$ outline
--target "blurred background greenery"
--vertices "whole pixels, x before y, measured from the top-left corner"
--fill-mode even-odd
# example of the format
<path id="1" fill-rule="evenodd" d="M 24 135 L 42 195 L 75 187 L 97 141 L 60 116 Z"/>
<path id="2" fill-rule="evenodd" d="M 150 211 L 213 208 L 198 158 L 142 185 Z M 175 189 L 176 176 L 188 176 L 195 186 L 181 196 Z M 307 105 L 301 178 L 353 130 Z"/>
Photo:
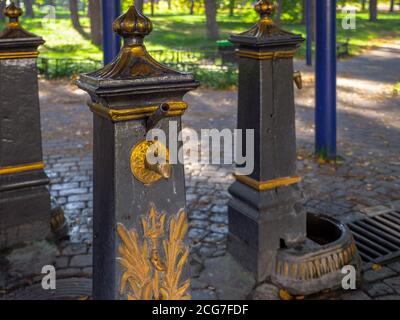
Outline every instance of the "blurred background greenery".
<path id="1" fill-rule="evenodd" d="M 144 40 L 149 51 L 158 51 L 160 60 L 167 63 L 169 51 L 184 51 L 198 53 L 217 51 L 216 40 L 226 40 L 230 34 L 244 31 L 257 21 L 257 15 L 253 8 L 254 1 L 233 0 L 136 0 L 136 5 L 153 21 L 154 31 Z M 21 20 L 25 28 L 43 37 L 47 42 L 41 49 L 41 57 L 51 60 L 42 61 L 41 69 L 47 68 L 48 77 L 69 76 L 73 73 L 88 71 L 102 63 L 102 32 L 100 0 L 16 0 L 17 5 L 24 9 L 25 13 Z M 386 39 L 400 37 L 400 5 L 394 0 L 377 0 L 345 1 L 339 0 L 337 17 L 338 29 L 338 43 L 349 43 L 349 54 L 356 54 L 364 49 L 378 44 Z M 306 36 L 305 27 L 304 0 L 276 0 L 279 5 L 275 15 L 275 20 L 284 29 Z M 343 30 L 341 23 L 344 15 L 340 8 L 351 5 L 357 8 L 356 30 Z M 221 77 L 228 69 L 227 83 L 223 87 L 234 85 L 235 81 L 234 71 L 228 67 L 222 70 L 213 70 L 206 68 L 199 72 L 200 76 L 209 80 L 210 73 L 216 73 L 216 78 Z M 189 61 L 189 55 L 185 55 L 188 65 L 183 68 L 193 72 L 193 64 L 204 58 L 194 54 L 195 61 Z M 124 10 L 132 4 L 132 0 L 122 0 Z M 301 47 L 297 58 L 303 58 L 305 54 L 305 46 Z M 67 60 L 62 68 L 62 61 L 57 61 L 59 70 L 55 72 L 54 64 L 56 60 Z M 83 62 L 72 62 L 65 59 L 86 60 L 86 65 L 82 67 Z M 3 16 L 0 20 L 0 28 L 4 28 L 6 21 Z M 0 0 L 0 7 L 4 7 L 10 1 Z M 220 64 L 220 60 L 212 64 Z M 179 61 L 181 65 L 185 61 Z"/>

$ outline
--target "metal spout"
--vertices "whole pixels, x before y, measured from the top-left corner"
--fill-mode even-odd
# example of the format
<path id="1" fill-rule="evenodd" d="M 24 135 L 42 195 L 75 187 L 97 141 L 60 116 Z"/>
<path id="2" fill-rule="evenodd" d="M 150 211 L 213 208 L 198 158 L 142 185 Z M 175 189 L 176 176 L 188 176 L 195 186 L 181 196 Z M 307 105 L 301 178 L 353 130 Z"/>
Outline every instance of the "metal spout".
<path id="1" fill-rule="evenodd" d="M 300 71 L 296 71 L 295 73 L 294 71 L 293 79 L 295 83 L 297 88 L 300 89 L 302 89 L 303 88 L 302 75 Z"/>
<path id="2" fill-rule="evenodd" d="M 162 176 L 163 178 L 167 179 L 171 177 L 172 169 L 172 168 L 171 164 L 167 163 L 159 163 L 153 164 L 149 163 L 147 157 L 145 159 L 145 168 L 147 169 L 155 172 Z"/>
<path id="3" fill-rule="evenodd" d="M 165 103 L 162 103 L 159 107 L 147 120 L 146 126 L 147 130 L 148 131 L 152 129 L 156 126 L 159 121 L 166 117 L 170 108 L 169 104 Z"/>

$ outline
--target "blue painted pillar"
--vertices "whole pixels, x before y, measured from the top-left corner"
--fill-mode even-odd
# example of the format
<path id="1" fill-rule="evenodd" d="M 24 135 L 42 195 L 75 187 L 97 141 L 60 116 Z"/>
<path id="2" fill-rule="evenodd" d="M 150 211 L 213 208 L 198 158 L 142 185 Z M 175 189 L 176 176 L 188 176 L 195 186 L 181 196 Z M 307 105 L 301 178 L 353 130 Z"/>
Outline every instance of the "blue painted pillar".
<path id="1" fill-rule="evenodd" d="M 316 154 L 328 159 L 336 159 L 336 139 L 337 135 L 336 120 L 336 39 L 336 0 L 317 0 L 316 3 L 316 112 L 315 116 L 316 128 Z"/>
<path id="2" fill-rule="evenodd" d="M 102 2 L 103 31 L 103 45 L 104 59 L 104 63 L 107 64 L 113 60 L 117 55 L 119 51 L 121 46 L 121 42 L 119 37 L 113 32 L 112 28 L 112 24 L 115 19 L 120 15 L 121 11 L 121 4 L 120 0 L 101 0 Z"/>
<path id="3" fill-rule="evenodd" d="M 313 65 L 312 64 L 312 11 L 311 13 L 312 9 L 311 1 L 313 0 L 306 0 L 305 3 L 306 23 L 306 64 L 309 66 Z"/>

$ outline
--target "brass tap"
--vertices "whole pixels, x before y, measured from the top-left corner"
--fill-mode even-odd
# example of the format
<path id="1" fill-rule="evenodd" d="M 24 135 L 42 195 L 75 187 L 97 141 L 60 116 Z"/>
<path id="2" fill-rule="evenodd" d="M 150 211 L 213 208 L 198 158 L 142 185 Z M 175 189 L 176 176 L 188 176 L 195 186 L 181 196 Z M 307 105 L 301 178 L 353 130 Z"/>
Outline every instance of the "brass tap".
<path id="1" fill-rule="evenodd" d="M 172 173 L 172 166 L 169 162 L 169 149 L 163 144 L 156 140 L 151 141 L 143 140 L 134 147 L 131 153 L 130 166 L 131 164 L 131 171 L 134 176 L 145 185 L 149 185 L 163 178 L 167 179 L 171 177 Z M 148 161 L 154 159 L 158 161 Z"/>
<path id="2" fill-rule="evenodd" d="M 295 81 L 296 86 L 298 89 L 302 89 L 303 87 L 302 75 L 300 71 L 295 71 L 293 77 L 294 83 Z"/>
<path id="3" fill-rule="evenodd" d="M 153 164 L 148 161 L 148 156 L 146 156 L 145 159 L 145 165 L 144 163 L 145 168 L 154 172 L 160 175 L 164 178 L 167 179 L 171 177 L 172 170 L 172 166 L 167 161 L 167 159 L 161 159 L 165 161 L 160 161 L 163 163 L 157 163 Z M 156 153 L 155 156 L 158 157 L 157 151 L 154 153 Z"/>
<path id="4" fill-rule="evenodd" d="M 156 126 L 159 121 L 166 117 L 170 108 L 169 104 L 165 103 L 162 103 L 156 111 L 147 119 L 146 126 L 147 131 L 151 130 L 152 129 Z"/>

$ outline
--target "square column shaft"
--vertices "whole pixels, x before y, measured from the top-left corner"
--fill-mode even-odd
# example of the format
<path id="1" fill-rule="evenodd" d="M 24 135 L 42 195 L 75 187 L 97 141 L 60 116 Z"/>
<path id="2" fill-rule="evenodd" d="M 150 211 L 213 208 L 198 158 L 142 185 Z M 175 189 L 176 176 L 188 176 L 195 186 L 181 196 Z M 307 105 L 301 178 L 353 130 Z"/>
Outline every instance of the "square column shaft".
<path id="1" fill-rule="evenodd" d="M 261 19 L 253 28 L 241 34 L 231 36 L 230 41 L 238 45 L 239 69 L 238 127 L 243 133 L 242 141 L 245 141 L 246 129 L 254 130 L 254 171 L 246 177 L 237 173 L 235 181 L 229 190 L 232 196 L 228 209 L 229 223 L 228 251 L 243 265 L 253 272 L 258 281 L 263 281 L 270 277 L 274 271 L 277 251 L 281 248 L 304 241 L 306 236 L 306 214 L 299 203 L 302 199 L 297 183 L 301 180 L 296 174 L 296 149 L 293 57 L 303 39 L 299 36 L 284 31 L 278 28 L 270 18 L 272 6 L 268 1 L 260 1 L 256 6 L 256 10 L 261 14 Z"/>
<path id="2" fill-rule="evenodd" d="M 81 76 L 77 86 L 89 93 L 92 99 L 89 105 L 94 115 L 94 251 L 93 295 L 95 299 L 122 299 L 126 297 L 136 299 L 180 299 L 186 296 L 186 290 L 179 291 L 169 287 L 171 272 L 176 272 L 180 267 L 173 264 L 176 270 L 168 270 L 170 255 L 166 253 L 174 247 L 180 258 L 187 259 L 183 238 L 187 230 L 185 211 L 185 187 L 183 163 L 170 163 L 169 152 L 177 152 L 168 147 L 176 143 L 179 149 L 182 145 L 172 135 L 169 139 L 170 124 L 177 123 L 176 134 L 181 131 L 181 117 L 188 105 L 182 100 L 185 93 L 199 86 L 192 75 L 177 72 L 159 64 L 147 52 L 143 43 L 143 37 L 152 31 L 152 25 L 149 19 L 141 14 L 133 6 L 115 21 L 113 27 L 116 32 L 124 38 L 124 45 L 116 59 L 99 71 Z M 150 146 L 156 144 L 166 155 L 167 164 L 151 167 L 146 160 Z M 153 127 L 165 133 L 167 139 L 166 144 L 152 140 L 147 141 L 146 136 Z M 186 264 L 182 263 L 182 278 L 188 276 Z"/>
<path id="3" fill-rule="evenodd" d="M 44 43 L 43 39 L 22 29 L 18 21 L 22 11 L 13 4 L 6 8 L 5 13 L 10 19 L 7 28 L 0 33 L 0 179 L 0 249 L 24 242 L 43 239 L 50 233 L 50 195 L 48 189 L 49 180 L 44 171 L 42 152 L 39 100 L 36 59 L 39 53 L 37 48 Z"/>

